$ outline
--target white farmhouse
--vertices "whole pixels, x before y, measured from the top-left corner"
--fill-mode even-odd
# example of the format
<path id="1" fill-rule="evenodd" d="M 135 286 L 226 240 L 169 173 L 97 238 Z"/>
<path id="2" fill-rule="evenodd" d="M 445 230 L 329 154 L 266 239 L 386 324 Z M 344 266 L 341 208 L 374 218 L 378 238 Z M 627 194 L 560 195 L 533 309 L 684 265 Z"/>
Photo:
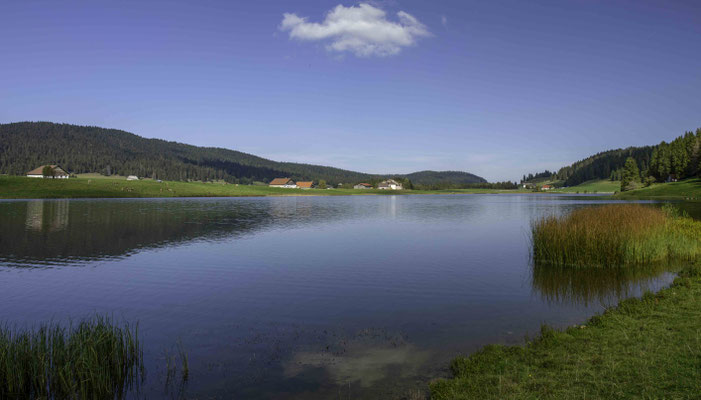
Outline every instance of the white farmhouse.
<path id="1" fill-rule="evenodd" d="M 27 172 L 26 176 L 33 178 L 48 178 L 61 179 L 65 179 L 69 178 L 69 174 L 63 169 L 57 165 L 43 165 L 31 171 Z M 47 166 L 52 168 L 53 174 L 49 176 L 44 176 L 43 171 Z"/>
<path id="2" fill-rule="evenodd" d="M 378 184 L 378 189 L 391 190 L 402 190 L 403 186 L 399 183 L 393 179 L 389 179 L 382 182 Z"/>

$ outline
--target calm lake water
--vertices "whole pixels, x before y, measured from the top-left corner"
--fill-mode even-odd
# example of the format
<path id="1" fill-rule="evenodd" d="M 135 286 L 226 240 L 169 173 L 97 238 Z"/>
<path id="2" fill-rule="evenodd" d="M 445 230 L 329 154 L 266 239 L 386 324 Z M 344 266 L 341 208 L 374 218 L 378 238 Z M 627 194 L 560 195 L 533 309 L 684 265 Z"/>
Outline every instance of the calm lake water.
<path id="1" fill-rule="evenodd" d="M 448 363 L 455 355 L 469 353 L 488 343 L 522 344 L 525 335 L 537 333 L 542 323 L 561 327 L 579 323 L 617 300 L 668 284 L 674 275 L 663 271 L 629 276 L 611 271 L 596 276 L 538 270 L 529 263 L 529 222 L 539 216 L 606 202 L 585 196 L 528 195 L 289 197 L 272 198 L 0 201 L 0 320 L 13 325 L 30 326 L 43 321 L 78 319 L 97 313 L 107 313 L 119 320 L 138 321 L 145 350 L 148 377 L 138 397 L 153 398 L 182 395 L 195 398 L 306 399 L 404 398 L 414 389 L 424 390 L 429 379 L 448 375 Z M 174 354 L 179 341 L 189 355 L 190 379 L 183 388 L 165 384 L 166 354 Z"/>

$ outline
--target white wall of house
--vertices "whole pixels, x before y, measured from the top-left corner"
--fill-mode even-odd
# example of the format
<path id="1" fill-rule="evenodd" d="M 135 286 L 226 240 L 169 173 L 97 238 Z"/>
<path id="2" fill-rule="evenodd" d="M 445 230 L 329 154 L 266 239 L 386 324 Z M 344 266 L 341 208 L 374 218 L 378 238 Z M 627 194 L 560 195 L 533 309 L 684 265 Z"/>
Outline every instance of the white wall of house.
<path id="1" fill-rule="evenodd" d="M 46 176 L 33 174 L 28 174 L 27 177 L 34 178 L 38 178 L 57 179 L 67 179 L 70 177 L 67 175 L 59 175 L 54 177 L 50 176 Z"/>

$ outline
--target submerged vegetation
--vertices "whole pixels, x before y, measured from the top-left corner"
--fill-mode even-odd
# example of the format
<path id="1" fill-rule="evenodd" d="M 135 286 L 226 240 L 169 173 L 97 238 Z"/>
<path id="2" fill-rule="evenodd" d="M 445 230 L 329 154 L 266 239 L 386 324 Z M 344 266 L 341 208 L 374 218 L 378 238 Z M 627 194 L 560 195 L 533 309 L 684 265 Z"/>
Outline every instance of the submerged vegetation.
<path id="1" fill-rule="evenodd" d="M 69 398 L 74 399 L 123 398 L 131 389 L 137 389 L 144 377 L 143 352 L 138 340 L 138 326 L 118 325 L 106 317 L 96 316 L 67 327 L 53 323 L 43 324 L 34 329 L 16 329 L 6 326 L 0 328 L 0 398 L 55 399 Z"/>
<path id="2" fill-rule="evenodd" d="M 638 204 L 616 204 L 597 207 L 582 208 L 563 216 L 546 216 L 532 223 L 533 260 L 537 264 L 547 264 L 555 266 L 580 268 L 587 267 L 619 267 L 632 264 L 645 265 L 675 261 L 693 260 L 701 255 L 701 223 L 677 214 L 670 208 L 661 209 Z"/>

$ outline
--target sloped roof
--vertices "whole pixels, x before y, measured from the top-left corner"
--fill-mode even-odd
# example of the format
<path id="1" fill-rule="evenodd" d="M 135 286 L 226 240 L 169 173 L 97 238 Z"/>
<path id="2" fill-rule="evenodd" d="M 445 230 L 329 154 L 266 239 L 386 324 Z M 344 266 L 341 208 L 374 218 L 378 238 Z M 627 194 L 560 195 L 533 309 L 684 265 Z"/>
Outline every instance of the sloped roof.
<path id="1" fill-rule="evenodd" d="M 274 178 L 270 183 L 270 185 L 283 185 L 287 184 L 290 180 L 290 178 Z"/>
<path id="2" fill-rule="evenodd" d="M 367 183 L 358 183 L 357 185 L 365 186 L 367 187 L 371 187 L 373 186 Z"/>
<path id="3" fill-rule="evenodd" d="M 297 181 L 297 186 L 301 188 L 312 188 L 313 184 L 313 181 L 299 181 L 298 183 Z"/>
<path id="4" fill-rule="evenodd" d="M 26 175 L 43 175 L 43 168 L 47 166 L 46 164 L 41 166 L 33 170 L 26 173 Z M 48 165 L 49 166 L 55 169 L 56 173 L 56 175 L 68 175 L 68 173 L 59 166 L 57 165 Z"/>

